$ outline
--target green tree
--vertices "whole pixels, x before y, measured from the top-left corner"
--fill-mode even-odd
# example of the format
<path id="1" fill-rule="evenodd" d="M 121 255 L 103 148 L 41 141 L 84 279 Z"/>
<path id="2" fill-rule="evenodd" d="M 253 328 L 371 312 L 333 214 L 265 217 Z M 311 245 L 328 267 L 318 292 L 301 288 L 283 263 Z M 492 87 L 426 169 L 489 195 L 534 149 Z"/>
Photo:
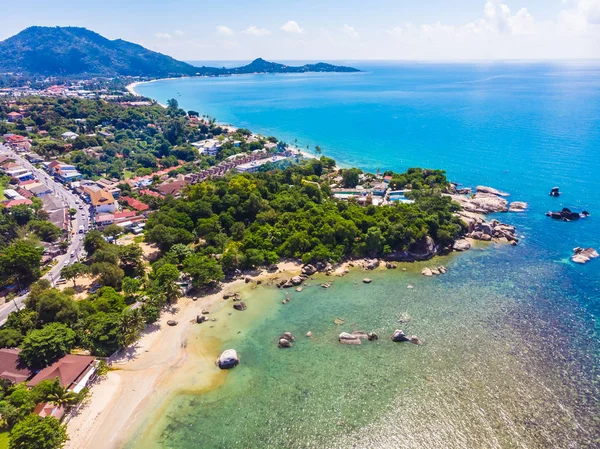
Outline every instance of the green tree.
<path id="1" fill-rule="evenodd" d="M 0 276 L 6 280 L 13 279 L 22 286 L 27 285 L 36 280 L 40 277 L 40 264 L 42 256 L 42 248 L 38 247 L 32 243 L 24 240 L 20 240 L 13 243 L 0 254 Z"/>
<path id="2" fill-rule="evenodd" d="M 0 347 L 5 348 L 11 348 L 18 347 L 23 339 L 23 335 L 16 329 L 5 328 L 0 330 Z"/>
<path id="3" fill-rule="evenodd" d="M 61 230 L 51 222 L 38 220 L 31 220 L 28 225 L 29 229 L 33 232 L 42 240 L 46 242 L 54 242 L 59 238 L 61 234 Z"/>
<path id="4" fill-rule="evenodd" d="M 92 274 L 99 275 L 99 280 L 103 285 L 112 287 L 117 288 L 121 288 L 121 282 L 124 276 L 124 271 L 119 267 L 110 263 L 104 262 L 100 263 L 96 263 L 92 264 L 91 268 Z"/>
<path id="5" fill-rule="evenodd" d="M 343 182 L 344 187 L 348 188 L 352 188 L 356 187 L 359 183 L 359 175 L 362 173 L 360 169 L 352 168 L 350 169 L 345 169 L 342 174 Z"/>
<path id="6" fill-rule="evenodd" d="M 176 282 L 180 279 L 180 273 L 176 266 L 172 264 L 166 263 L 157 270 L 155 274 L 155 279 L 166 298 L 167 302 L 171 303 L 177 299 L 181 294 L 180 289 Z"/>
<path id="7" fill-rule="evenodd" d="M 195 254 L 185 259 L 183 263 L 183 272 L 191 276 L 192 280 L 192 284 L 196 287 L 202 287 L 221 281 L 224 277 L 221 265 L 217 261 L 212 258 L 196 254 Z"/>
<path id="8" fill-rule="evenodd" d="M 88 274 L 90 272 L 90 268 L 86 265 L 79 262 L 74 263 L 66 266 L 61 270 L 61 277 L 68 280 L 72 280 L 75 288 L 76 286 L 76 278 L 80 276 Z"/>
<path id="9" fill-rule="evenodd" d="M 128 346 L 134 343 L 138 339 L 145 327 L 145 319 L 140 309 L 135 309 L 127 308 L 123 310 L 121 318 L 121 324 L 122 342 L 123 346 Z"/>
<path id="10" fill-rule="evenodd" d="M 103 235 L 109 237 L 117 238 L 123 232 L 123 228 L 115 224 L 112 224 L 105 227 L 102 232 Z"/>
<path id="11" fill-rule="evenodd" d="M 31 414 L 23 420 L 15 425 L 10 434 L 9 441 L 9 449 L 57 449 L 62 448 L 68 439 L 66 429 L 56 418 L 52 417 L 41 418 L 39 415 Z"/>
<path id="12" fill-rule="evenodd" d="M 69 352 L 74 346 L 76 339 L 76 333 L 65 325 L 60 323 L 51 323 L 37 330 L 33 330 L 27 334 L 23 341 L 21 348 L 20 357 L 27 365 L 38 368 L 42 368 L 48 365 L 58 358 L 63 356 Z"/>

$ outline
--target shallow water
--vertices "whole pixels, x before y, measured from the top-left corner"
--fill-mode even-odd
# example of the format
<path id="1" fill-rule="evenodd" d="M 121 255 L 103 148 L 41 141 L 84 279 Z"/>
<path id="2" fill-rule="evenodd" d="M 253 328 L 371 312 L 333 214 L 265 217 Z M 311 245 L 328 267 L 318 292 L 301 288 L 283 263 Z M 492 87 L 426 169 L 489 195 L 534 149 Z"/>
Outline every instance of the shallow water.
<path id="1" fill-rule="evenodd" d="M 531 202 L 528 213 L 503 215 L 497 217 L 516 225 L 523 238 L 518 247 L 495 246 L 421 264 L 408 264 L 409 271 L 383 270 L 367 274 L 374 283 L 362 284 L 363 272 L 352 272 L 327 290 L 312 286 L 300 293 L 290 292 L 292 302 L 281 305 L 285 293 L 267 285 L 244 294 L 250 310 L 229 316 L 229 305 L 218 312 L 220 327 L 199 329 L 196 338 L 217 338 L 219 348 L 236 347 L 242 359 L 241 365 L 225 375 L 224 385 L 203 394 L 185 393 L 173 397 L 157 421 L 151 417 L 129 448 L 327 448 L 331 447 L 428 448 L 600 448 L 599 335 L 596 317 L 600 310 L 600 260 L 579 267 L 568 261 L 573 246 L 600 246 L 596 216 L 600 211 L 600 70 L 594 65 L 505 64 L 477 65 L 381 64 L 364 66 L 366 73 L 356 75 L 254 76 L 217 79 L 166 81 L 139 86 L 139 92 L 163 102 L 181 92 L 180 104 L 226 121 L 304 144 L 321 144 L 326 155 L 368 169 L 425 166 L 447 169 L 451 178 L 467 184 L 487 184 L 511 192 L 511 199 Z M 550 221 L 543 212 L 565 206 L 589 209 L 593 217 L 574 223 Z M 358 346 L 340 346 L 336 335 L 351 330 L 377 331 L 381 339 Z M 417 335 L 425 342 L 422 346 L 392 343 L 389 338 L 396 327 Z M 432 279 L 419 276 L 421 267 L 441 264 L 451 268 L 446 275 Z M 279 350 L 275 342 L 282 331 L 292 331 L 298 340 L 292 349 Z M 561 198 L 551 198 L 546 194 L 555 183 L 565 192 Z M 411 315 L 409 323 L 397 323 L 403 314 Z M 332 322 L 338 316 L 346 321 L 341 327 Z"/>

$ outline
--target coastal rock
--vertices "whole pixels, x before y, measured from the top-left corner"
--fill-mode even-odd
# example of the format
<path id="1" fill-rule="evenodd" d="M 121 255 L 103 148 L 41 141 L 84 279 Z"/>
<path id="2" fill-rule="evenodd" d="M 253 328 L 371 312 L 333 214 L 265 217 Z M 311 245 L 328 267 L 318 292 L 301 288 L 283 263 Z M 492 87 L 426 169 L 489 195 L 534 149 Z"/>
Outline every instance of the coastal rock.
<path id="1" fill-rule="evenodd" d="M 281 288 L 291 288 L 295 286 L 291 280 L 287 280 L 289 281 L 285 281 L 282 285 L 281 283 Z"/>
<path id="2" fill-rule="evenodd" d="M 242 301 L 235 304 L 233 306 L 234 309 L 239 311 L 243 311 L 247 309 L 246 303 Z"/>
<path id="3" fill-rule="evenodd" d="M 292 343 L 289 340 L 282 338 L 278 340 L 278 346 L 281 348 L 288 348 L 292 347 Z"/>
<path id="4" fill-rule="evenodd" d="M 368 333 L 368 340 L 370 341 L 374 341 L 379 339 L 378 334 L 372 331 L 373 332 Z"/>
<path id="5" fill-rule="evenodd" d="M 592 248 L 587 248 L 585 249 L 578 247 L 574 249 L 574 255 L 570 258 L 574 263 L 584 264 L 590 261 L 591 259 L 599 257 L 598 252 Z"/>
<path id="6" fill-rule="evenodd" d="M 354 335 L 350 334 L 346 332 L 342 332 L 339 336 L 339 341 L 341 344 L 354 345 L 360 345 L 362 340 L 358 337 Z"/>
<path id="7" fill-rule="evenodd" d="M 365 266 L 366 269 L 371 270 L 372 270 L 376 268 L 379 266 L 380 262 L 378 259 L 374 259 L 370 260 L 367 260 Z"/>
<path id="8" fill-rule="evenodd" d="M 586 212 L 581 214 L 574 212 L 567 208 L 563 208 L 560 212 L 547 212 L 545 215 L 557 220 L 568 221 L 575 221 L 581 218 L 585 218 L 590 215 L 587 211 L 583 211 Z"/>
<path id="9" fill-rule="evenodd" d="M 331 284 L 329 283 L 325 283 L 321 284 L 322 289 L 323 288 L 326 288 L 327 289 L 331 287 Z"/>
<path id="10" fill-rule="evenodd" d="M 290 281 L 293 285 L 293 286 L 297 286 L 301 284 L 304 280 L 305 279 L 300 276 L 295 276 L 291 278 Z"/>
<path id="11" fill-rule="evenodd" d="M 559 197 L 561 193 L 559 189 L 559 187 L 553 187 L 551 190 L 549 195 L 555 197 Z"/>
<path id="12" fill-rule="evenodd" d="M 433 273 L 431 269 L 427 267 L 426 267 L 422 269 L 421 274 L 428 277 L 433 276 Z"/>
<path id="13" fill-rule="evenodd" d="M 352 335 L 361 339 L 368 339 L 368 335 L 366 332 L 362 331 L 354 331 L 353 330 Z"/>
<path id="14" fill-rule="evenodd" d="M 386 268 L 389 269 L 396 269 L 397 267 L 398 266 L 394 263 L 388 262 L 386 264 Z"/>
<path id="15" fill-rule="evenodd" d="M 415 335 L 412 335 L 409 339 L 410 343 L 416 344 L 417 345 L 422 345 L 422 341 Z"/>
<path id="16" fill-rule="evenodd" d="M 313 335 L 311 331 L 310 331 L 306 333 L 306 337 L 310 337 L 309 338 L 313 336 L 311 335 Z"/>
<path id="17" fill-rule="evenodd" d="M 370 284 L 372 281 L 372 279 L 368 278 L 364 278 L 363 281 L 363 283 L 368 284 Z"/>
<path id="18" fill-rule="evenodd" d="M 509 210 L 509 212 L 523 212 L 527 210 L 529 205 L 525 202 L 517 201 L 510 203 Z"/>
<path id="19" fill-rule="evenodd" d="M 240 360 L 236 350 L 234 349 L 228 349 L 223 352 L 218 359 L 217 364 L 220 369 L 229 369 L 233 368 L 239 364 Z"/>
<path id="20" fill-rule="evenodd" d="M 478 186 L 477 185 L 476 190 L 477 193 L 492 194 L 492 195 L 505 197 L 509 196 L 509 194 L 505 192 L 500 191 L 494 188 L 486 186 Z"/>
<path id="21" fill-rule="evenodd" d="M 203 322 L 207 321 L 207 320 L 206 316 L 202 315 L 198 315 L 196 318 L 196 323 L 199 324 L 203 323 Z"/>
<path id="22" fill-rule="evenodd" d="M 314 266 L 310 264 L 306 264 L 308 265 L 303 266 L 301 272 L 305 275 L 310 276 L 316 273 L 317 272 L 317 268 Z"/>
<path id="23" fill-rule="evenodd" d="M 253 280 L 249 277 L 246 277 L 245 279 L 245 283 L 249 283 Z"/>
<path id="24" fill-rule="evenodd" d="M 279 339 L 285 339 L 292 342 L 295 341 L 295 338 L 291 332 L 285 332 L 280 335 Z"/>
<path id="25" fill-rule="evenodd" d="M 297 287 L 296 290 L 296 292 L 302 292 L 303 288 L 302 290 L 302 287 Z"/>
<path id="26" fill-rule="evenodd" d="M 409 339 L 402 330 L 396 329 L 391 337 L 392 341 L 397 342 L 401 342 L 410 341 Z"/>
<path id="27" fill-rule="evenodd" d="M 175 326 L 179 323 L 175 320 L 168 320 L 167 323 L 167 325 L 171 326 Z"/>

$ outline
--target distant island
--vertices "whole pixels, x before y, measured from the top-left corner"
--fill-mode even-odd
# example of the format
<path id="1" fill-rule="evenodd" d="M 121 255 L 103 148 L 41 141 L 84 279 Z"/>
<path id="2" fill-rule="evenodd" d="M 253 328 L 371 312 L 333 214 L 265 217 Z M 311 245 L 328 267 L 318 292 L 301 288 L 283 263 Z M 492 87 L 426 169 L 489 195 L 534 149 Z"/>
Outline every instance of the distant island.
<path id="1" fill-rule="evenodd" d="M 152 78 L 191 76 L 221 76 L 239 74 L 264 73 L 348 72 L 359 72 L 358 69 L 319 62 L 295 67 L 266 61 L 260 57 L 246 66 L 232 68 L 198 67 L 120 39 L 110 40 L 88 29 L 79 27 L 37 27 L 30 27 L 0 43 L 0 73 L 19 74 L 29 76 L 55 76 L 77 78 L 130 76 Z"/>

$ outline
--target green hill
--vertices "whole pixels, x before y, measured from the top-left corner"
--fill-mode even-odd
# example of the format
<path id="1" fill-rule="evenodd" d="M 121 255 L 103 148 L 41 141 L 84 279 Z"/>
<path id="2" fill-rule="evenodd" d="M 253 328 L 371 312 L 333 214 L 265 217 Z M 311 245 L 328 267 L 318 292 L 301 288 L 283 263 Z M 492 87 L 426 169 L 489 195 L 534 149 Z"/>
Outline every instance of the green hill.
<path id="1" fill-rule="evenodd" d="M 137 76 L 155 78 L 192 75 L 215 76 L 250 73 L 291 73 L 314 72 L 353 72 L 358 70 L 348 67 L 343 67 L 322 63 L 294 67 L 265 61 L 259 58 L 246 66 L 231 69 L 207 67 L 197 67 L 143 47 L 120 39 L 110 40 L 92 31 L 77 27 L 30 27 L 16 35 L 0 42 L 0 73 L 12 73 L 39 76 L 54 76 L 75 77 L 98 76 L 108 77 L 123 76 Z"/>

